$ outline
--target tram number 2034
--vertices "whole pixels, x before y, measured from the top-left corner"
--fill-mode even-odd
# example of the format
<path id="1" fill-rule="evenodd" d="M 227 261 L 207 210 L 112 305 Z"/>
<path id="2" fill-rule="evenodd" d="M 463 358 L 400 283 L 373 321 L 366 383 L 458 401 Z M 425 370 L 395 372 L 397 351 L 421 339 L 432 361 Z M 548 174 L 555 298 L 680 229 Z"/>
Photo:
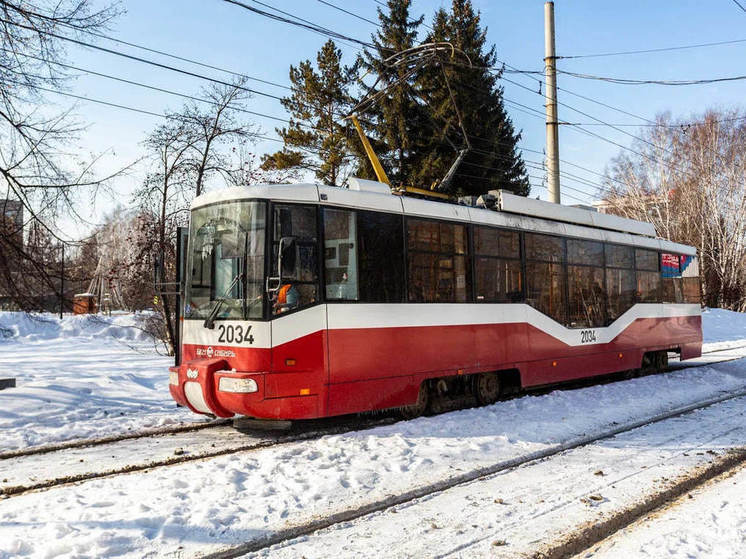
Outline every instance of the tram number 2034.
<path id="1" fill-rule="evenodd" d="M 580 334 L 581 334 L 581 343 L 594 343 L 597 341 L 596 334 L 595 330 L 582 330 Z"/>
<path id="2" fill-rule="evenodd" d="M 218 343 L 244 343 L 253 344 L 254 338 L 251 332 L 252 327 L 251 325 L 244 327 L 240 325 L 235 326 L 231 325 L 218 325 L 219 333 Z"/>

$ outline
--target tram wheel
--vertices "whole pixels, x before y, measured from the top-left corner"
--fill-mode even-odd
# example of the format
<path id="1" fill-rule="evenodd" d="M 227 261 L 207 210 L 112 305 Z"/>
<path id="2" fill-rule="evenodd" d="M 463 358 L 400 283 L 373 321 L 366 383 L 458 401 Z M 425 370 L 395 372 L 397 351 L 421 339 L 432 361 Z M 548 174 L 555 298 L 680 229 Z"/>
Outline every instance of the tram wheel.
<path id="1" fill-rule="evenodd" d="M 420 386 L 417 401 L 413 404 L 401 408 L 401 414 L 404 419 L 414 419 L 424 414 L 428 406 L 429 400 L 429 393 L 426 382 L 420 383 Z"/>
<path id="2" fill-rule="evenodd" d="M 485 373 L 474 376 L 474 393 L 479 404 L 484 405 L 493 403 L 497 401 L 500 394 L 500 383 L 497 373 Z"/>

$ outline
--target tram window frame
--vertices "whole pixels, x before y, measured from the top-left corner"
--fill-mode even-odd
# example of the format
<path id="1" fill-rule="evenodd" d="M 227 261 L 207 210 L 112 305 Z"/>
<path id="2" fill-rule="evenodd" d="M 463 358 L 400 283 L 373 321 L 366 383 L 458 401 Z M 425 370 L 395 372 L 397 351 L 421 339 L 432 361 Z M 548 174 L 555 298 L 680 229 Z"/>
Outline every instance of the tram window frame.
<path id="1" fill-rule="evenodd" d="M 567 324 L 569 312 L 568 305 L 567 252 L 567 238 L 562 236 L 543 233 L 524 232 L 523 237 L 525 272 L 525 303 L 559 323 L 565 325 Z M 552 275 L 556 275 L 561 280 L 558 291 L 560 295 L 560 300 L 557 308 L 561 308 L 561 313 L 548 314 L 538 304 L 544 292 L 546 285 L 542 284 L 536 298 L 532 297 L 532 279 L 537 277 L 537 267 L 545 267 L 551 282 Z M 556 248 L 561 249 L 549 252 L 543 251 L 532 253 L 541 256 L 548 253 L 549 258 L 531 258 L 535 237 L 557 239 L 561 242 Z M 553 267 L 558 267 L 559 274 L 553 274 Z M 537 304 L 531 303 L 535 299 Z"/>
<path id="2" fill-rule="evenodd" d="M 607 324 L 607 298 L 605 260 L 605 249 L 603 241 L 574 238 L 568 238 L 566 242 L 567 252 L 567 323 L 569 328 L 589 328 L 602 327 Z M 585 304 L 586 296 L 596 300 Z"/>
<path id="3" fill-rule="evenodd" d="M 473 303 L 473 282 L 471 277 L 472 261 L 470 235 L 468 223 L 457 221 L 448 221 L 408 215 L 404 221 L 406 264 L 406 282 L 407 286 L 406 299 L 408 303 Z M 422 250 L 417 244 L 417 238 L 414 239 L 414 246 L 410 246 L 411 234 L 411 226 L 416 223 L 430 223 L 438 225 L 438 248 L 443 249 L 443 244 L 440 235 L 442 226 L 463 228 L 463 252 L 456 252 L 456 247 L 454 242 L 453 252 L 445 251 Z M 428 299 L 427 286 L 422 282 L 422 301 L 412 296 L 415 283 L 413 271 L 413 266 L 417 260 L 431 258 L 430 266 L 419 265 L 417 268 L 434 270 L 447 269 L 442 266 L 450 258 L 453 280 L 452 297 L 442 300 L 437 299 L 439 291 L 437 284 L 432 291 L 433 298 Z M 463 299 L 459 300 L 456 296 L 459 290 L 456 263 L 457 259 L 463 259 L 462 267 L 464 274 Z M 444 278 L 435 277 L 438 283 Z"/>
<path id="4" fill-rule="evenodd" d="M 321 239 L 324 252 L 323 257 L 319 259 L 323 271 L 324 283 L 324 300 L 328 302 L 356 302 L 360 300 L 360 246 L 358 230 L 359 212 L 345 208 L 330 206 L 320 206 L 321 225 Z M 327 247 L 327 242 L 331 240 L 343 240 L 338 237 L 330 239 L 327 234 L 327 227 L 331 222 L 327 215 L 331 213 L 346 214 L 348 231 L 347 239 L 352 241 L 347 243 L 340 243 L 334 247 Z M 331 253 L 328 248 L 334 248 L 333 258 L 338 261 L 338 266 L 333 269 L 336 271 L 346 269 L 343 273 L 347 275 L 348 284 L 345 295 L 349 295 L 351 286 L 355 296 L 334 296 L 329 293 L 330 285 L 338 283 L 341 287 L 342 282 L 330 282 L 330 273 L 332 269 L 327 266 L 328 257 Z M 342 263 L 341 251 L 344 245 L 348 250 L 347 257 Z M 354 223 L 354 232 L 351 238 L 349 229 L 350 217 Z M 349 258 L 351 253 L 354 258 Z M 354 263 L 350 262 L 354 259 Z"/>
<path id="5" fill-rule="evenodd" d="M 660 268 L 660 260 L 659 251 L 641 247 L 635 247 L 635 303 L 642 303 L 653 304 L 662 302 L 662 282 Z M 649 296 L 644 296 L 640 288 L 643 278 L 650 279 L 656 277 L 657 287 L 654 293 L 651 289 Z M 653 261 L 647 262 L 641 257 L 647 257 L 646 255 L 654 255 L 655 266 L 651 265 Z"/>
<path id="6" fill-rule="evenodd" d="M 358 278 L 358 302 L 371 304 L 392 303 L 406 303 L 406 280 L 407 268 L 404 214 L 370 210 L 357 210 Z M 371 227 L 370 219 L 380 219 L 376 227 Z M 390 221 L 386 225 L 381 221 Z"/>
<path id="7" fill-rule="evenodd" d="M 303 246 L 311 248 L 315 256 L 313 260 L 315 276 L 315 281 L 294 280 L 290 282 L 294 285 L 315 285 L 315 295 L 309 303 L 278 313 L 273 311 L 273 301 L 269 293 L 267 293 L 267 315 L 271 321 L 312 307 L 321 304 L 324 300 L 324 285 L 321 262 L 322 236 L 321 206 L 314 204 L 280 201 L 274 201 L 270 204 L 268 230 L 266 242 L 268 247 L 267 254 L 268 267 L 264 269 L 269 270 L 268 276 L 274 276 L 277 272 L 277 254 L 280 240 L 283 236 L 281 230 L 279 238 L 275 237 L 277 224 L 275 220 L 278 215 L 275 210 L 280 207 L 313 209 L 314 213 L 313 223 L 315 230 L 315 239 L 301 242 Z"/>
<path id="8" fill-rule="evenodd" d="M 604 243 L 605 263 L 605 275 L 607 306 L 607 324 L 611 324 L 628 311 L 636 304 L 637 300 L 636 294 L 637 286 L 635 268 L 635 246 L 610 243 Z M 612 289 L 611 282 L 618 283 L 621 288 L 625 282 L 625 274 L 628 288 L 626 297 L 616 295 L 616 289 Z"/>
<path id="9" fill-rule="evenodd" d="M 520 303 L 525 302 L 525 273 L 523 263 L 522 234 L 519 230 L 495 227 L 481 224 L 474 224 L 471 228 L 471 235 L 472 243 L 471 248 L 473 267 L 472 283 L 475 303 Z M 517 266 L 517 270 L 511 270 L 512 273 L 518 272 L 518 290 L 501 292 L 505 297 L 489 297 L 479 294 L 483 291 L 481 284 L 483 264 L 494 266 L 510 265 Z M 503 251 L 501 241 L 506 234 L 515 236 L 515 250 Z M 497 244 L 484 243 L 481 237 L 483 232 L 497 233 Z M 489 250 L 496 245 L 496 251 Z"/>

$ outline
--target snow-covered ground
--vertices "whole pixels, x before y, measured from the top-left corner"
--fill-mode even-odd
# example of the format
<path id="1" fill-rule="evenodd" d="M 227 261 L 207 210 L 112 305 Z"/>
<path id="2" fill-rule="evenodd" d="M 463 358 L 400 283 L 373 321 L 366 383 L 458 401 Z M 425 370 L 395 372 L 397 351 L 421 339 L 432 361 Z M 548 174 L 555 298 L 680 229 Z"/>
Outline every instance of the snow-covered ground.
<path id="1" fill-rule="evenodd" d="M 0 557 L 194 555 L 252 539 L 277 530 L 485 466 L 679 406 L 746 387 L 746 364 L 741 360 L 581 389 L 520 398 L 477 409 L 464 410 L 367 430 L 102 479 L 21 495 L 0 501 Z M 599 512 L 594 500 L 578 501 L 588 492 L 601 491 L 603 506 L 627 502 L 663 477 L 669 478 L 710 458 L 691 449 L 718 451 L 746 440 L 743 399 L 623 436 L 459 488 L 460 502 L 434 497 L 313 536 L 274 552 L 290 557 L 339 555 L 436 556 L 447 551 L 454 556 L 479 557 L 499 551 L 505 556 L 532 543 L 532 533 L 514 520 L 545 522 L 549 534 L 567 527 L 568 520 L 581 520 L 586 511 Z M 21 404 L 31 389 L 51 397 L 57 420 L 75 419 L 78 436 L 192 418 L 174 408 L 168 396 L 165 372 L 170 360 L 153 354 L 141 355 L 148 342 L 133 338 L 107 336 L 107 328 L 89 336 L 83 326 L 74 337 L 31 338 L 29 333 L 2 342 L 3 359 L 12 354 L 20 362 L 26 353 L 26 385 L 0 393 L 0 439 L 6 447 L 4 425 L 16 447 L 61 439 L 65 434 L 54 430 L 54 419 L 36 419 L 39 412 Z M 705 337 L 712 344 L 746 345 L 746 316 L 713 310 L 704 315 Z M 500 535 L 501 520 L 467 522 L 461 511 L 487 509 L 486 497 L 515 526 L 509 537 Z M 88 393 L 59 390 L 87 372 Z M 436 519 L 422 507 L 438 502 L 444 514 Z M 65 363 L 72 353 L 90 365 Z M 430 541 L 433 532 L 438 545 L 419 547 L 418 541 Z M 41 434 L 30 441 L 22 425 Z M 95 400 L 102 411 L 98 418 L 88 400 Z M 79 402 L 89 415 L 74 417 Z M 368 523 L 380 517 L 388 519 L 378 526 Z M 46 371 L 51 360 L 59 375 Z M 14 415 L 4 416 L 7 402 Z M 130 415 L 127 406 L 142 406 Z M 504 539 L 509 546 L 491 545 Z M 746 348 L 731 351 L 746 356 Z M 112 387 L 109 376 L 120 380 Z M 113 363 L 112 352 L 121 356 Z"/>
<path id="2" fill-rule="evenodd" d="M 644 518 L 600 544 L 581 556 L 596 559 L 660 558 L 687 559 L 696 557 L 711 558 L 737 558 L 746 556 L 746 466 L 735 473 L 719 479 L 686 495 L 661 511 Z"/>
<path id="3" fill-rule="evenodd" d="M 0 377 L 16 377 L 17 388 L 0 391 L 0 452 L 30 446 L 72 439 L 96 437 L 181 422 L 204 421 L 201 417 L 176 407 L 168 393 L 168 368 L 174 360 L 158 353 L 163 350 L 139 327 L 139 317 L 134 315 L 111 316 L 66 316 L 61 320 L 55 315 L 27 315 L 23 313 L 0 312 Z"/>

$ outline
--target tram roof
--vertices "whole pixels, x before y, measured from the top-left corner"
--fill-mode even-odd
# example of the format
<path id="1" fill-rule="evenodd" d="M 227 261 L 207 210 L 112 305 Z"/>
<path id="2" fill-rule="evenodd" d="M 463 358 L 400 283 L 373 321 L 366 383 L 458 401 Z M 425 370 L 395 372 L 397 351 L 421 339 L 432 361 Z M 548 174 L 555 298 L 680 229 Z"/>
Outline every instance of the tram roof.
<path id="1" fill-rule="evenodd" d="M 311 203 L 355 209 L 378 211 L 421 217 L 489 225 L 562 236 L 630 245 L 690 255 L 696 255 L 696 248 L 655 237 L 655 230 L 652 224 L 628 219 L 584 209 L 558 205 L 513 195 L 501 190 L 495 210 L 394 195 L 381 188 L 370 188 L 375 181 L 357 181 L 355 188 L 349 189 L 308 183 L 252 186 L 227 188 L 210 192 L 195 198 L 191 205 L 192 209 L 223 202 L 253 199 L 267 199 L 285 202 Z M 386 185 L 375 182 L 387 190 Z"/>

